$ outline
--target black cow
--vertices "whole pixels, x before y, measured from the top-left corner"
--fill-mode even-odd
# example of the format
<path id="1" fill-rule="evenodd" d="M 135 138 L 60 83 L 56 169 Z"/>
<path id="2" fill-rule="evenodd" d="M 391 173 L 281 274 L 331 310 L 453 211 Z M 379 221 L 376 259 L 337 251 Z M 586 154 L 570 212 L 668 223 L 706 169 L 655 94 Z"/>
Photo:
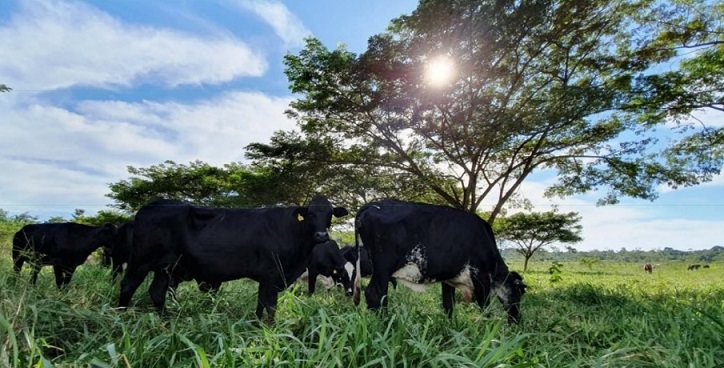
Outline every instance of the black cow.
<path id="1" fill-rule="evenodd" d="M 57 287 L 61 288 L 69 283 L 76 268 L 85 262 L 92 252 L 111 241 L 117 228 L 113 225 L 109 224 L 99 227 L 73 223 L 51 223 L 47 224 L 34 224 L 26 225 L 14 234 L 12 254 L 14 265 L 14 271 L 19 274 L 25 261 L 32 264 L 33 269 L 30 281 L 35 284 L 42 265 L 53 265 Z"/>
<path id="2" fill-rule="evenodd" d="M 162 200 L 146 205 L 137 212 L 135 219 L 134 238 L 131 254 L 121 288 L 119 303 L 120 307 L 127 307 L 134 293 L 149 272 L 154 271 L 155 275 L 149 290 L 153 303 L 159 312 L 163 311 L 166 291 L 173 276 L 182 275 L 181 280 L 190 278 L 213 285 L 225 281 L 243 278 L 251 278 L 259 283 L 256 315 L 260 320 L 266 308 L 268 319 L 273 322 L 278 294 L 300 276 L 309 264 L 314 245 L 330 240 L 327 230 L 331 225 L 332 216 L 340 217 L 349 214 L 345 208 L 332 206 L 326 197 L 317 195 L 313 198 L 308 207 L 277 207 L 253 209 L 235 209 L 196 207 L 183 202 Z"/>
<path id="3" fill-rule="evenodd" d="M 312 252 L 312 258 L 308 270 L 308 292 L 311 296 L 315 291 L 317 277 L 320 275 L 332 278 L 335 284 L 341 284 L 347 295 L 352 295 L 353 263 L 345 259 L 340 249 L 335 241 L 331 240 L 315 246 Z"/>
<path id="4" fill-rule="evenodd" d="M 133 240 L 133 232 L 134 224 L 132 221 L 126 223 L 119 227 L 113 240 L 109 246 L 104 246 L 104 264 L 108 265 L 112 265 L 112 282 L 116 280 L 123 270 L 123 265 L 127 263 L 129 259 Z M 168 288 L 174 293 L 180 282 L 192 280 L 192 276 L 178 273 L 172 277 Z M 203 282 L 199 284 L 199 289 L 203 292 L 218 292 L 221 283 L 215 283 L 211 284 Z M 185 202 L 175 202 L 178 203 L 187 203 Z"/>
<path id="5" fill-rule="evenodd" d="M 355 223 L 355 235 L 357 247 L 360 237 L 366 248 L 373 265 L 373 273 L 365 294 L 368 308 L 375 309 L 388 304 L 387 291 L 389 279 L 394 278 L 411 288 L 420 291 L 425 283 L 442 282 L 442 304 L 448 316 L 452 317 L 455 288 L 460 289 L 468 302 L 474 298 L 481 308 L 485 308 L 489 301 L 489 295 L 494 292 L 507 310 L 509 322 L 518 322 L 520 318 L 520 301 L 526 287 L 519 273 L 509 271 L 499 252 L 490 225 L 476 215 L 450 207 L 392 200 L 369 203 L 358 210 Z M 355 281 L 355 304 L 359 303 L 359 276 Z"/>
<path id="6" fill-rule="evenodd" d="M 103 248 L 104 254 L 103 253 L 104 264 L 112 267 L 112 279 L 114 282 L 123 271 L 123 265 L 127 263 L 129 258 L 133 239 L 133 229 L 134 225 L 132 221 L 124 224 L 119 227 L 118 228 L 112 242 Z"/>
<path id="7" fill-rule="evenodd" d="M 687 268 L 687 270 L 696 270 L 700 268 L 702 266 L 699 264 L 690 264 Z"/>

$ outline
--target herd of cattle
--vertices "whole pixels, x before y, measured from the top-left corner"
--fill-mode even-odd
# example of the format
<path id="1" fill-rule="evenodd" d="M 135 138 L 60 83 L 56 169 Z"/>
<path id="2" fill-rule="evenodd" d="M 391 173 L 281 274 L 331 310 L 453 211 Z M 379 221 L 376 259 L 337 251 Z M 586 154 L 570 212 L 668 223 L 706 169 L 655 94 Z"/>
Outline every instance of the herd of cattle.
<path id="1" fill-rule="evenodd" d="M 699 264 L 689 264 L 687 268 L 687 270 L 691 271 L 692 270 L 696 270 L 700 268 L 706 268 L 704 269 L 710 268 L 710 265 L 706 264 L 703 265 Z M 645 263 L 643 266 L 643 270 L 648 273 L 652 273 L 653 271 L 654 266 L 650 263 Z M 658 263 L 656 266 L 659 267 Z"/>
<path id="2" fill-rule="evenodd" d="M 19 273 L 25 261 L 32 265 L 31 281 L 35 283 L 42 265 L 53 265 L 57 287 L 61 288 L 69 283 L 74 272 L 98 247 L 104 247 L 104 262 L 112 265 L 113 280 L 123 273 L 119 302 L 120 307 L 128 307 L 135 292 L 149 273 L 154 272 L 148 292 L 157 311 L 163 311 L 167 292 L 183 281 L 195 280 L 202 291 L 217 291 L 222 282 L 244 278 L 258 282 L 257 317 L 262 321 L 265 310 L 268 321 L 273 322 L 279 293 L 305 273 L 308 275 L 309 293 L 314 293 L 317 276 L 329 276 L 359 303 L 361 291 L 360 277 L 371 276 L 364 296 L 370 309 L 386 308 L 389 283 L 399 282 L 419 292 L 429 283 L 442 282 L 442 305 L 448 316 L 452 316 L 455 289 L 460 290 L 464 299 L 485 308 L 494 294 L 507 310 L 509 322 L 520 322 L 520 302 L 526 288 L 521 275 L 508 269 L 500 254 L 490 225 L 476 215 L 450 207 L 395 200 L 385 200 L 367 204 L 358 210 L 355 219 L 355 245 L 341 248 L 328 235 L 332 218 L 349 215 L 344 207 L 334 207 L 326 197 L 318 195 L 305 207 L 276 207 L 248 209 L 198 207 L 182 201 L 160 200 L 147 204 L 137 212 L 133 221 L 117 228 L 112 225 L 96 227 L 73 223 L 41 224 L 26 225 L 14 235 L 12 252 L 15 273 Z"/>

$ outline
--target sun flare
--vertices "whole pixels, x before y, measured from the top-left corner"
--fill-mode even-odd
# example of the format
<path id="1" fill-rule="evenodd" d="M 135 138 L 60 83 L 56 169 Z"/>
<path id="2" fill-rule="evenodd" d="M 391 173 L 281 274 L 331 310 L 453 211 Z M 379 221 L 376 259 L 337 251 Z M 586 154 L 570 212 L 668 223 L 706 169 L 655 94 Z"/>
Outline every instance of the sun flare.
<path id="1" fill-rule="evenodd" d="M 451 81 L 455 71 L 454 64 L 450 59 L 444 56 L 440 56 L 433 59 L 427 64 L 425 72 L 425 78 L 432 86 L 441 86 Z"/>

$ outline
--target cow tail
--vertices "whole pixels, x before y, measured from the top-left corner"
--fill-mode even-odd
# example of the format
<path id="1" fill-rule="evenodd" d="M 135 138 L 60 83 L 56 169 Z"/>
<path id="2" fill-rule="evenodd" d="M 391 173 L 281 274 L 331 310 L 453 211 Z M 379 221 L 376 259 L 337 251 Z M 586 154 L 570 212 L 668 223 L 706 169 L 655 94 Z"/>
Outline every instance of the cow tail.
<path id="1" fill-rule="evenodd" d="M 354 251 L 357 257 L 355 267 L 355 277 L 353 291 L 353 301 L 356 307 L 359 305 L 361 298 L 361 262 L 359 242 L 359 231 L 360 223 L 359 212 L 355 222 L 355 247 Z"/>

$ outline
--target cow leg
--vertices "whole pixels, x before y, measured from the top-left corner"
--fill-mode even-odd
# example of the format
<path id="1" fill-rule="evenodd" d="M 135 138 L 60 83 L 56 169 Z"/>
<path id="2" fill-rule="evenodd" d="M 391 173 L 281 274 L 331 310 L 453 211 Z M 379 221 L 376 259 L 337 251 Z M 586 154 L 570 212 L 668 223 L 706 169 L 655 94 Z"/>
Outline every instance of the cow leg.
<path id="1" fill-rule="evenodd" d="M 313 295 L 316 289 L 316 282 L 318 274 L 318 273 L 312 270 L 312 269 L 308 269 L 308 294 L 309 296 Z"/>
<path id="2" fill-rule="evenodd" d="M 268 324 L 273 324 L 274 320 L 278 296 L 278 292 L 273 286 L 260 283 L 258 291 L 258 302 L 257 306 L 256 313 L 258 319 L 266 322 Z M 263 320 L 263 312 L 265 308 L 267 311 L 267 319 Z"/>
<path id="3" fill-rule="evenodd" d="M 14 248 L 12 251 L 12 257 L 14 261 L 13 266 L 15 274 L 19 274 L 26 259 L 22 253 L 22 251 Z"/>
<path id="4" fill-rule="evenodd" d="M 145 264 L 139 267 L 130 267 L 130 264 L 126 271 L 123 279 L 121 283 L 121 291 L 119 301 L 119 307 L 125 308 L 129 306 L 131 298 L 137 289 L 144 280 L 150 271 L 150 264 Z"/>
<path id="5" fill-rule="evenodd" d="M 448 318 L 452 318 L 455 301 L 455 288 L 445 283 L 441 283 L 442 287 L 442 302 L 444 310 L 448 317 Z"/>
<path id="6" fill-rule="evenodd" d="M 376 274 L 373 275 L 365 291 L 366 302 L 369 309 L 377 309 L 381 307 L 387 307 L 388 303 L 387 292 L 388 294 L 389 277 Z"/>
<path id="7" fill-rule="evenodd" d="M 149 293 L 152 301 L 158 313 L 162 313 L 164 309 L 165 303 L 166 294 L 168 290 L 170 282 L 170 277 L 164 270 L 154 271 L 154 278 L 149 288 Z"/>
<path id="8" fill-rule="evenodd" d="M 42 265 L 39 260 L 38 261 L 33 263 L 32 265 L 31 282 L 34 286 L 37 282 L 37 279 L 42 266 Z"/>
<path id="9" fill-rule="evenodd" d="M 54 270 L 56 283 L 57 288 L 60 289 L 66 286 L 70 283 L 72 276 L 75 270 L 75 267 L 60 264 L 54 266 Z"/>

